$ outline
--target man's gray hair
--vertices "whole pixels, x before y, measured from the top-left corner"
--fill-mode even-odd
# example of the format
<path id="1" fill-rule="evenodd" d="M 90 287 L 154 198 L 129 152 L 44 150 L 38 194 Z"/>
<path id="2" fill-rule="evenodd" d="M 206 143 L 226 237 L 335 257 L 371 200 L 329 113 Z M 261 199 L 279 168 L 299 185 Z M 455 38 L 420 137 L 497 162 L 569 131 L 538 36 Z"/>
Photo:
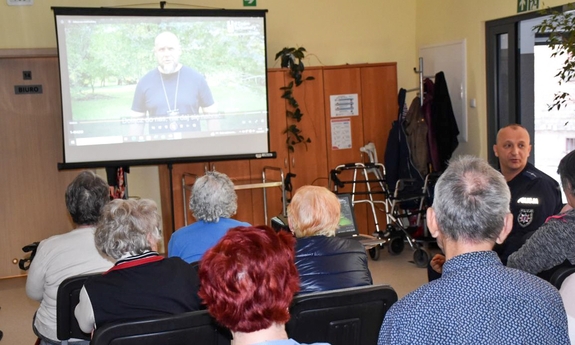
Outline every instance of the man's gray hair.
<path id="1" fill-rule="evenodd" d="M 194 217 L 198 220 L 202 220 L 208 222 L 218 222 L 220 217 L 228 218 L 235 214 L 237 210 L 237 195 L 234 189 L 234 185 L 227 175 L 213 171 L 209 171 L 203 176 L 197 179 L 192 188 L 192 194 L 190 198 L 189 205 L 191 211 Z"/>
<path id="2" fill-rule="evenodd" d="M 504 219 L 509 212 L 510 192 L 506 182 L 502 174 L 494 169 L 485 160 L 472 156 L 461 156 L 451 160 L 449 165 L 436 184 L 434 201 L 432 206 L 435 212 L 438 225 L 443 234 L 454 241 L 481 242 L 488 240 L 495 240 L 500 233 L 504 226 Z"/>
<path id="3" fill-rule="evenodd" d="M 161 220 L 155 201 L 146 199 L 134 200 L 114 199 L 104 207 L 101 219 L 96 229 L 95 236 L 95 242 L 98 249 L 103 253 L 116 260 L 120 259 L 123 255 L 136 255 L 151 250 L 150 242 L 148 236 L 156 242 L 160 242 L 161 238 L 160 230 Z"/>

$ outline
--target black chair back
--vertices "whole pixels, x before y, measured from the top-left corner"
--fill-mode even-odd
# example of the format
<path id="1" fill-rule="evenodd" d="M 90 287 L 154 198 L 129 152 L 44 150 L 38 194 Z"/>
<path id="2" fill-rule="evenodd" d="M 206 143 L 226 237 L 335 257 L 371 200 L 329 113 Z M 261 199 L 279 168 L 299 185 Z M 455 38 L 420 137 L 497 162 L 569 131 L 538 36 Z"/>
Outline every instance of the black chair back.
<path id="1" fill-rule="evenodd" d="M 71 277 L 63 280 L 58 289 L 56 307 L 57 305 L 57 312 L 56 316 L 57 320 L 57 338 L 64 341 L 74 338 L 88 340 L 91 338 L 90 334 L 82 332 L 74 315 L 74 310 L 79 301 L 79 294 L 85 281 L 92 276 L 103 274 L 101 273 L 91 273 L 93 274 L 82 275 Z"/>
<path id="2" fill-rule="evenodd" d="M 553 273 L 550 278 L 549 282 L 553 285 L 558 289 L 560 289 L 564 280 L 569 276 L 574 273 L 575 273 L 575 266 L 571 265 L 572 266 L 566 266 L 557 268 Z"/>
<path id="3" fill-rule="evenodd" d="M 229 345 L 231 342 L 231 335 L 228 330 L 217 325 L 215 321 L 206 310 L 200 310 L 161 318 L 141 320 L 107 325 L 96 329 L 90 345 L 187 345 L 191 344 L 212 345 Z"/>
<path id="4" fill-rule="evenodd" d="M 397 295 L 393 288 L 387 285 L 373 285 L 299 295 L 295 297 L 290 309 L 291 319 L 286 325 L 288 336 L 301 343 L 327 342 L 333 345 L 356 345 L 377 344 L 379 332 L 384 316 L 391 305 L 397 301 Z"/>

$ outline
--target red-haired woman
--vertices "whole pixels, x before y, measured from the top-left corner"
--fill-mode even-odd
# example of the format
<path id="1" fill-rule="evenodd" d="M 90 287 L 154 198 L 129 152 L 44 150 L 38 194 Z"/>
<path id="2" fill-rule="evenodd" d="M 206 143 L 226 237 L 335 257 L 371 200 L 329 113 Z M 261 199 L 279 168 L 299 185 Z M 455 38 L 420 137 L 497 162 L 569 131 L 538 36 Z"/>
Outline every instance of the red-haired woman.
<path id="1" fill-rule="evenodd" d="M 294 239 L 290 234 L 283 232 L 276 233 L 273 229 L 265 226 L 258 227 L 238 227 L 230 229 L 216 245 L 206 252 L 201 261 L 199 272 L 201 285 L 199 294 L 207 306 L 209 312 L 218 322 L 231 330 L 235 345 L 290 345 L 298 343 L 292 339 L 288 339 L 285 329 L 285 324 L 289 319 L 289 307 L 294 295 L 299 289 L 298 275 L 294 262 Z"/>

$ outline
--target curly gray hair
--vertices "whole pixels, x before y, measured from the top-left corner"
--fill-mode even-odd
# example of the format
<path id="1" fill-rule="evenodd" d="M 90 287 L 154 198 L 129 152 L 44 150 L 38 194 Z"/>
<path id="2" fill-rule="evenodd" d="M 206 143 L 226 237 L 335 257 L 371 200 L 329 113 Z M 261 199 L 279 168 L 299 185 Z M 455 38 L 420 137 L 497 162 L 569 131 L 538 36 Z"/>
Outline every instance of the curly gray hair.
<path id="1" fill-rule="evenodd" d="M 161 219 L 155 202 L 147 199 L 135 200 L 116 199 L 111 201 L 104 207 L 102 216 L 95 232 L 95 242 L 98 249 L 103 253 L 116 260 L 127 254 L 134 255 L 140 254 L 152 249 L 151 242 L 156 243 L 160 242 L 161 238 L 160 229 Z"/>
<path id="2" fill-rule="evenodd" d="M 228 218 L 235 214 L 237 210 L 237 195 L 234 189 L 234 185 L 227 175 L 214 171 L 209 171 L 203 176 L 197 179 L 192 188 L 192 194 L 190 198 L 189 205 L 191 211 L 194 217 L 198 220 L 202 220 L 208 222 L 218 222 L 220 217 Z"/>

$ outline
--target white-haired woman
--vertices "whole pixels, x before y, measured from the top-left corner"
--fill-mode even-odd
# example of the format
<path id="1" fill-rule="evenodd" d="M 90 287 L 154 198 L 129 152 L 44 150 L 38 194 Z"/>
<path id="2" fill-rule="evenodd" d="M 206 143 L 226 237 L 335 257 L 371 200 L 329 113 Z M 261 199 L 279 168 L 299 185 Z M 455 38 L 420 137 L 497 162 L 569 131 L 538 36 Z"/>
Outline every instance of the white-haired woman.
<path id="1" fill-rule="evenodd" d="M 340 219 L 341 206 L 337 197 L 326 188 L 315 186 L 303 186 L 296 191 L 288 208 L 288 220 L 290 228 L 297 238 L 296 246 L 295 261 L 300 277 L 301 293 L 305 293 L 368 285 L 372 285 L 372 278 L 368 268 L 366 252 L 362 244 L 357 241 L 335 237 Z"/>
<path id="2" fill-rule="evenodd" d="M 148 200 L 127 200 L 117 199 L 112 201 L 104 208 L 102 217 L 95 233 L 96 246 L 105 254 L 116 260 L 115 265 L 105 274 L 91 278 L 85 283 L 80 293 L 80 301 L 75 310 L 75 315 L 82 330 L 89 333 L 97 327 L 114 322 L 163 316 L 182 313 L 199 309 L 200 303 L 197 293 L 200 281 L 194 268 L 179 258 L 164 258 L 157 253 L 158 244 L 161 240 L 160 227 L 160 219 L 155 202 Z"/>
<path id="3" fill-rule="evenodd" d="M 250 226 L 250 224 L 230 218 L 237 212 L 237 197 L 233 183 L 227 175 L 215 171 L 211 171 L 197 179 L 192 188 L 192 194 L 189 201 L 189 206 L 196 222 L 178 230 L 172 235 L 168 245 L 168 256 L 173 257 L 179 257 L 189 263 L 199 261 L 205 252 L 216 244 L 226 233 L 231 228 L 242 226 Z"/>

